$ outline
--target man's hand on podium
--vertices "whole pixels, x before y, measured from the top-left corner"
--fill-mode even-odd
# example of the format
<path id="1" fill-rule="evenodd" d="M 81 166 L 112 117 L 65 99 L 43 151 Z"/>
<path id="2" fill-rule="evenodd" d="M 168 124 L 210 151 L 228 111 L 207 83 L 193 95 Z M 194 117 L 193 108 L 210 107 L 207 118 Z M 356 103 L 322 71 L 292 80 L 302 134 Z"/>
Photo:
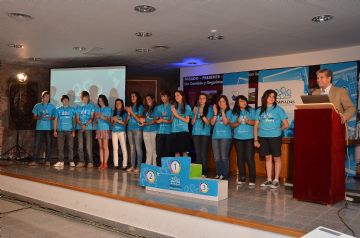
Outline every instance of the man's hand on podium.
<path id="1" fill-rule="evenodd" d="M 343 114 L 339 113 L 339 114 L 341 118 L 341 123 L 344 124 L 347 122 L 347 121 Z"/>

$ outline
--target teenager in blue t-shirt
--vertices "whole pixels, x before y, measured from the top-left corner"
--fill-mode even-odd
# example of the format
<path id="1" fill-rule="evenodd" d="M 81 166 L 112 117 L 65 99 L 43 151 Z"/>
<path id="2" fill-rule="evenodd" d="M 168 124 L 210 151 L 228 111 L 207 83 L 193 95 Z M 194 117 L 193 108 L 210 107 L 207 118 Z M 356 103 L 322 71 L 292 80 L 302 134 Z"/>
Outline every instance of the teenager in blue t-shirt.
<path id="1" fill-rule="evenodd" d="M 242 184 L 246 182 L 246 173 L 245 164 L 247 163 L 249 171 L 249 186 L 255 186 L 256 176 L 256 171 L 254 157 L 254 128 L 253 126 L 255 122 L 255 110 L 248 105 L 248 101 L 246 97 L 240 94 L 236 99 L 232 112 L 231 121 L 231 126 L 234 130 L 233 134 L 234 142 L 237 153 L 237 162 L 238 166 L 239 174 L 238 184 Z"/>
<path id="2" fill-rule="evenodd" d="M 171 107 L 172 115 L 171 134 L 172 152 L 177 156 L 187 156 L 187 152 L 190 150 L 191 144 L 191 138 L 189 132 L 188 124 L 192 115 L 192 111 L 190 106 L 186 103 L 186 99 L 185 95 L 183 91 L 177 90 L 175 93 L 175 104 Z"/>
<path id="3" fill-rule="evenodd" d="M 113 154 L 113 158 L 114 168 L 118 168 L 118 147 L 119 141 L 121 147 L 123 161 L 122 159 L 122 169 L 125 170 L 127 169 L 128 159 L 127 147 L 126 140 L 126 127 L 128 120 L 128 116 L 125 110 L 125 106 L 123 100 L 119 98 L 115 100 L 115 105 L 112 118 L 112 136 Z"/>
<path id="4" fill-rule="evenodd" d="M 193 126 L 192 131 L 192 135 L 196 157 L 196 163 L 202 164 L 202 173 L 203 177 L 208 177 L 207 159 L 208 161 L 208 145 L 209 145 L 211 129 L 210 120 L 213 116 L 213 109 L 209 105 L 208 99 L 206 94 L 200 93 L 198 97 L 197 102 L 193 110 L 193 114 L 191 122 Z"/>
<path id="5" fill-rule="evenodd" d="M 139 92 L 130 92 L 130 98 L 131 106 L 125 107 L 128 114 L 128 123 L 127 127 L 128 131 L 127 131 L 130 148 L 131 166 L 127 171 L 132 172 L 139 173 L 140 166 L 142 162 L 143 157 L 142 142 L 143 139 L 142 134 L 141 120 L 140 120 L 143 116 L 143 107 L 141 104 L 141 98 Z"/>
<path id="6" fill-rule="evenodd" d="M 288 124 L 287 116 L 283 108 L 277 105 L 276 100 L 277 95 L 276 91 L 272 90 L 266 90 L 263 95 L 261 99 L 261 107 L 256 110 L 254 130 L 254 146 L 260 149 L 260 155 L 265 156 L 266 160 L 267 181 L 266 181 L 260 186 L 265 187 L 277 188 L 280 186 L 279 181 L 279 177 L 281 169 L 281 157 L 282 135 L 282 131 L 288 128 L 289 122 Z M 272 182 L 272 158 L 274 158 L 275 164 L 275 177 Z"/>
<path id="7" fill-rule="evenodd" d="M 93 125 L 92 125 L 94 118 L 95 108 L 94 104 L 90 102 L 90 94 L 86 91 L 81 91 L 80 96 L 81 103 L 76 108 L 76 118 L 77 124 L 76 128 L 78 137 L 78 147 L 79 163 L 75 166 L 78 168 L 85 166 L 84 151 L 83 145 L 84 141 L 85 136 L 86 149 L 88 161 L 87 165 L 88 169 L 93 167 L 93 153 L 92 149 L 93 131 Z"/>
<path id="8" fill-rule="evenodd" d="M 214 115 L 210 122 L 214 126 L 212 138 L 212 146 L 216 167 L 216 174 L 215 179 L 229 179 L 229 155 L 232 138 L 232 133 L 230 125 L 231 111 L 229 105 L 228 98 L 224 95 L 220 95 L 216 103 L 213 107 Z"/>
<path id="9" fill-rule="evenodd" d="M 53 167 L 64 168 L 64 144 L 66 139 L 67 144 L 68 156 L 70 167 L 74 167 L 75 165 L 73 158 L 73 147 L 74 143 L 73 142 L 75 135 L 76 116 L 76 112 L 74 108 L 69 105 L 69 97 L 66 95 L 62 95 L 61 100 L 62 106 L 56 109 L 54 124 L 54 135 L 57 139 L 58 151 L 58 162 Z"/>
<path id="10" fill-rule="evenodd" d="M 108 166 L 107 161 L 108 163 L 109 154 L 108 141 L 111 137 L 110 132 L 110 123 L 112 114 L 112 110 L 109 106 L 107 97 L 104 95 L 99 95 L 98 100 L 98 107 L 96 110 L 95 116 L 95 120 L 97 123 L 96 138 L 98 141 L 99 145 L 100 163 L 101 161 L 100 168 L 101 169 L 107 169 Z"/>
<path id="11" fill-rule="evenodd" d="M 171 150 L 171 141 L 170 137 L 171 131 L 172 116 L 170 100 L 170 93 L 167 89 L 160 92 L 160 95 L 162 103 L 155 108 L 155 118 L 158 125 L 158 129 L 156 137 L 156 149 L 157 159 L 156 157 L 157 166 L 161 166 L 161 157 L 167 157 L 172 155 Z"/>
<path id="12" fill-rule="evenodd" d="M 158 128 L 158 125 L 155 120 L 155 106 L 156 104 L 155 99 L 153 95 L 146 95 L 144 103 L 144 117 L 140 119 L 141 125 L 143 128 L 143 137 L 146 150 L 146 164 L 152 165 L 156 165 L 156 136 Z"/>
<path id="13" fill-rule="evenodd" d="M 51 135 L 53 127 L 53 121 L 55 117 L 55 113 L 56 109 L 53 104 L 49 103 L 50 99 L 50 95 L 49 91 L 43 91 L 41 95 L 42 102 L 35 105 L 32 111 L 33 117 L 36 121 L 35 138 L 35 145 L 34 156 L 33 161 L 28 164 L 31 166 L 36 166 L 40 161 L 39 155 L 40 151 L 41 143 L 45 136 L 46 146 L 46 152 L 45 165 L 50 167 L 51 145 Z"/>

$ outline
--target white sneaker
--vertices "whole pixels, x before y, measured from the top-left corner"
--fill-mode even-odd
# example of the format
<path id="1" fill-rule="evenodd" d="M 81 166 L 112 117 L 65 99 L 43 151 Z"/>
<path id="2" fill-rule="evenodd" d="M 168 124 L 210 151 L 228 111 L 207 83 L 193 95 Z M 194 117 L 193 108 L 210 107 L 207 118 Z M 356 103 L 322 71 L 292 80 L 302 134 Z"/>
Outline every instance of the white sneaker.
<path id="1" fill-rule="evenodd" d="M 75 167 L 75 163 L 74 162 L 70 162 L 70 167 Z"/>
<path id="2" fill-rule="evenodd" d="M 220 175 L 219 180 L 223 180 L 224 178 L 224 176 L 222 175 Z"/>
<path id="3" fill-rule="evenodd" d="M 213 178 L 215 179 L 219 179 L 220 177 L 221 176 L 217 175 Z"/>
<path id="4" fill-rule="evenodd" d="M 248 186 L 249 184 L 249 187 L 255 187 L 257 185 L 255 183 L 249 182 Z"/>
<path id="5" fill-rule="evenodd" d="M 58 161 L 58 162 L 54 164 L 54 167 L 63 167 L 64 166 L 64 162 L 62 162 Z"/>

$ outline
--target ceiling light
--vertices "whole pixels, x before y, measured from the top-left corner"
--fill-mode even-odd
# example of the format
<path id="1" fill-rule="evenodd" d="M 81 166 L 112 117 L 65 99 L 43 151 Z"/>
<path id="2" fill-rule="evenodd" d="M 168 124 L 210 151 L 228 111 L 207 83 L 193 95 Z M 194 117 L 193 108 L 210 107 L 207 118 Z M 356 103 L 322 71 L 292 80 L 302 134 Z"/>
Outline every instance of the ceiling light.
<path id="1" fill-rule="evenodd" d="M 152 49 L 159 50 L 166 50 L 170 48 L 169 46 L 163 45 L 156 45 L 152 47 Z"/>
<path id="2" fill-rule="evenodd" d="M 135 35 L 139 37 L 148 37 L 152 36 L 152 33 L 148 32 L 141 31 L 143 32 L 136 32 Z"/>
<path id="3" fill-rule="evenodd" d="M 23 13 L 13 12 L 11 13 L 6 14 L 9 16 L 7 17 L 9 17 L 19 21 L 29 21 L 33 20 L 33 17 L 29 15 Z"/>
<path id="4" fill-rule="evenodd" d="M 211 30 L 210 35 L 208 37 L 209 40 L 221 40 L 225 37 L 224 36 L 217 33 L 217 30 Z"/>
<path id="5" fill-rule="evenodd" d="M 320 23 L 332 20 L 335 17 L 332 15 L 318 15 L 320 16 L 313 17 L 312 20 L 313 22 Z"/>
<path id="6" fill-rule="evenodd" d="M 153 51 L 151 49 L 145 48 L 136 48 L 135 50 L 136 52 L 147 53 Z"/>
<path id="7" fill-rule="evenodd" d="M 79 51 L 84 51 L 88 48 L 84 47 L 81 47 L 77 46 L 72 48 L 74 49 L 72 50 Z"/>
<path id="8" fill-rule="evenodd" d="M 19 49 L 21 49 L 25 47 L 21 44 L 18 44 L 10 43 L 9 42 L 8 47 Z"/>
<path id="9" fill-rule="evenodd" d="M 22 83 L 26 81 L 28 76 L 24 73 L 18 73 L 16 76 L 18 81 Z"/>
<path id="10" fill-rule="evenodd" d="M 136 11 L 143 13 L 151 13 L 155 11 L 157 9 L 152 6 L 146 5 L 137 5 L 139 6 L 135 6 L 134 9 Z"/>
<path id="11" fill-rule="evenodd" d="M 187 64 L 194 65 L 198 64 L 197 63 L 197 62 L 190 61 L 192 62 L 187 62 Z"/>

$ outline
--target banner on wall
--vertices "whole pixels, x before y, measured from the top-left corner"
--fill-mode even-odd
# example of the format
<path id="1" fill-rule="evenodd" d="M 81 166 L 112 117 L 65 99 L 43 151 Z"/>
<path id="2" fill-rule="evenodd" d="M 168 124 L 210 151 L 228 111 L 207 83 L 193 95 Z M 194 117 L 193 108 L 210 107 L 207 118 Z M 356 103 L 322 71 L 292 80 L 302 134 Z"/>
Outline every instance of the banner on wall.
<path id="1" fill-rule="evenodd" d="M 253 90 L 249 91 L 249 72 L 238 72 L 240 73 L 236 73 L 224 74 L 223 81 L 223 94 L 227 96 L 228 100 L 229 100 L 230 108 L 233 108 L 236 98 L 239 95 L 243 95 L 247 97 L 247 98 L 254 97 L 253 94 L 254 94 Z"/>
<path id="2" fill-rule="evenodd" d="M 294 123 L 294 114 L 295 104 L 302 103 L 301 99 L 301 95 L 307 94 L 308 90 L 308 67 L 297 67 L 295 68 L 288 68 L 268 70 L 259 70 L 258 97 L 258 105 L 261 105 L 261 98 L 264 92 L 269 89 L 274 89 L 277 93 L 277 104 L 284 109 L 288 116 L 289 125 L 289 129 L 284 131 L 284 137 L 293 137 Z"/>
<path id="3" fill-rule="evenodd" d="M 184 77 L 183 80 L 183 89 L 188 98 L 188 103 L 192 106 L 194 106 L 197 96 L 198 98 L 199 93 L 203 93 L 207 94 L 210 100 L 212 100 L 213 96 L 221 93 L 223 89 L 223 74 L 215 74 L 213 75 L 206 75 L 198 76 Z"/>

